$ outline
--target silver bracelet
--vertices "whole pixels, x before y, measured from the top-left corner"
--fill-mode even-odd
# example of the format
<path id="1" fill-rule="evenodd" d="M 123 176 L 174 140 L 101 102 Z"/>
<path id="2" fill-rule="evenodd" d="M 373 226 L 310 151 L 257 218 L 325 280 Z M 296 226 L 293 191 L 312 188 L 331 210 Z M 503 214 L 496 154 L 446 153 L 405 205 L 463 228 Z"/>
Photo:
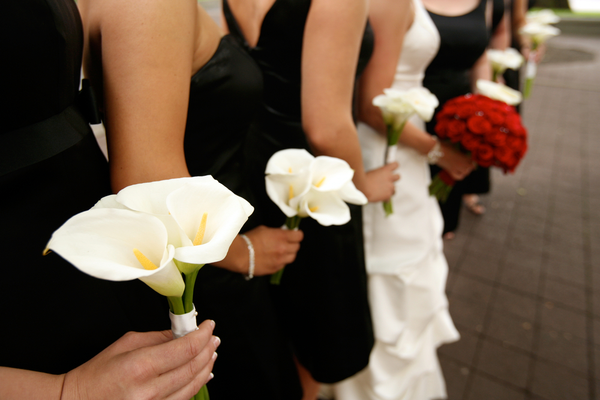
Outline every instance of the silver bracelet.
<path id="1" fill-rule="evenodd" d="M 435 143 L 432 149 L 427 153 L 427 157 L 428 163 L 432 165 L 437 164 L 438 161 L 444 156 L 444 152 L 442 151 L 440 142 L 436 136 L 432 136 L 432 137 L 435 141 Z"/>
<path id="2" fill-rule="evenodd" d="M 254 277 L 255 263 L 255 251 L 252 243 L 248 237 L 244 234 L 241 234 L 242 239 L 246 242 L 249 253 L 249 268 L 248 273 L 245 277 L 246 280 L 250 280 Z"/>

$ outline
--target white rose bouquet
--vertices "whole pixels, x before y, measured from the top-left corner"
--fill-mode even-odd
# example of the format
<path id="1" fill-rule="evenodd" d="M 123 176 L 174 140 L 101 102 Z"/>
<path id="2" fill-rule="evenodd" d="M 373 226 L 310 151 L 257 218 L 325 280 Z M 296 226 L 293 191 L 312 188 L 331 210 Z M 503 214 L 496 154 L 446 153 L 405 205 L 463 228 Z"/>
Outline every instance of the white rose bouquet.
<path id="1" fill-rule="evenodd" d="M 518 31 L 521 35 L 531 40 L 531 50 L 527 61 L 526 70 L 526 80 L 523 94 L 525 99 L 529 97 L 537 71 L 536 52 L 539 46 L 544 43 L 550 38 L 560 34 L 560 30 L 550 25 L 551 24 L 559 22 L 560 18 L 554 14 L 551 9 L 536 11 L 527 13 L 527 23 Z"/>
<path id="2" fill-rule="evenodd" d="M 412 115 L 417 114 L 425 121 L 430 121 L 433 116 L 435 109 L 439 104 L 438 98 L 425 88 L 413 88 L 407 91 L 402 91 L 392 88 L 384 89 L 384 94 L 376 96 L 371 103 L 380 108 L 387 128 L 387 145 L 384 157 L 384 162 L 389 163 L 395 161 L 396 155 L 397 143 L 407 121 Z M 392 202 L 389 200 L 383 203 L 385 214 L 389 215 L 393 213 Z"/>
<path id="3" fill-rule="evenodd" d="M 92 209 L 73 216 L 54 232 L 44 252 L 54 251 L 81 271 L 97 278 L 115 281 L 139 279 L 168 299 L 174 338 L 178 338 L 197 329 L 196 318 L 197 313 L 193 303 L 193 294 L 196 276 L 203 265 L 221 260 L 227 255 L 229 247 L 253 209 L 248 202 L 234 194 L 211 177 L 201 177 L 174 179 L 129 186 L 117 194 L 102 198 Z M 196 400 L 208 400 L 208 392 L 205 385 L 196 396 Z"/>
<path id="4" fill-rule="evenodd" d="M 352 181 L 354 172 L 344 160 L 326 156 L 315 157 L 303 149 L 286 149 L 273 154 L 267 164 L 265 173 L 266 189 L 268 195 L 287 217 L 285 224 L 286 229 L 298 229 L 301 219 L 309 216 L 324 226 L 347 224 L 351 217 L 347 203 L 362 205 L 367 203 L 367 199 L 354 185 Z M 283 273 L 283 269 L 271 276 L 271 283 L 279 284 Z"/>

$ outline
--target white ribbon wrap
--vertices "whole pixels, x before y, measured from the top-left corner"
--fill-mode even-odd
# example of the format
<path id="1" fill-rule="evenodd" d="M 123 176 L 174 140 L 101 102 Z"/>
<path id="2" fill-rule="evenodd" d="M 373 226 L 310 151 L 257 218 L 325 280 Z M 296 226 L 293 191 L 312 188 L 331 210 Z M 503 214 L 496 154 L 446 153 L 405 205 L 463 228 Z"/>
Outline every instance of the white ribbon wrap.
<path id="1" fill-rule="evenodd" d="M 173 334 L 174 339 L 182 337 L 198 329 L 196 318 L 198 314 L 194 306 L 192 310 L 188 313 L 180 315 L 176 315 L 169 311 L 169 315 L 171 322 L 171 327 Z"/>
<path id="2" fill-rule="evenodd" d="M 536 76 L 537 70 L 537 64 L 533 61 L 528 61 L 526 65 L 526 78 L 533 78 Z"/>
<path id="3" fill-rule="evenodd" d="M 393 145 L 387 147 L 385 164 L 388 164 L 396 161 L 397 149 L 397 145 Z"/>

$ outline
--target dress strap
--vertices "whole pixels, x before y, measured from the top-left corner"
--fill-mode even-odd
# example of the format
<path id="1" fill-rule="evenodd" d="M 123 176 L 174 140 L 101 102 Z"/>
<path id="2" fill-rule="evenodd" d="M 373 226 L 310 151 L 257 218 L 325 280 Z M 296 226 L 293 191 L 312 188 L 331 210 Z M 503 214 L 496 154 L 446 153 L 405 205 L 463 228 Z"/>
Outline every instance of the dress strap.
<path id="1" fill-rule="evenodd" d="M 242 45 L 246 50 L 250 51 L 250 46 L 243 34 L 240 27 L 233 14 L 228 4 L 228 0 L 222 0 L 223 15 L 224 15 L 229 30 L 232 36 L 236 38 Z"/>

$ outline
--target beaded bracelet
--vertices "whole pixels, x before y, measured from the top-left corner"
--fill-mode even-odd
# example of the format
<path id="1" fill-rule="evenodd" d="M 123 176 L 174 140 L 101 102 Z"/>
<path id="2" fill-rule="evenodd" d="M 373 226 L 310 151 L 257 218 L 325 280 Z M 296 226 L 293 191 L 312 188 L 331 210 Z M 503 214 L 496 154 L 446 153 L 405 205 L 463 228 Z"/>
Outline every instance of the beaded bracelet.
<path id="1" fill-rule="evenodd" d="M 255 251 L 252 243 L 248 237 L 244 234 L 239 235 L 243 238 L 247 245 L 247 246 L 249 253 L 249 268 L 248 273 L 245 277 L 246 280 L 250 280 L 254 277 L 255 263 Z"/>
<path id="2" fill-rule="evenodd" d="M 432 165 L 437 164 L 440 158 L 444 157 L 444 152 L 442 151 L 440 142 L 436 136 L 432 136 L 432 137 L 435 141 L 435 143 L 432 149 L 428 152 L 427 157 L 428 163 Z"/>

